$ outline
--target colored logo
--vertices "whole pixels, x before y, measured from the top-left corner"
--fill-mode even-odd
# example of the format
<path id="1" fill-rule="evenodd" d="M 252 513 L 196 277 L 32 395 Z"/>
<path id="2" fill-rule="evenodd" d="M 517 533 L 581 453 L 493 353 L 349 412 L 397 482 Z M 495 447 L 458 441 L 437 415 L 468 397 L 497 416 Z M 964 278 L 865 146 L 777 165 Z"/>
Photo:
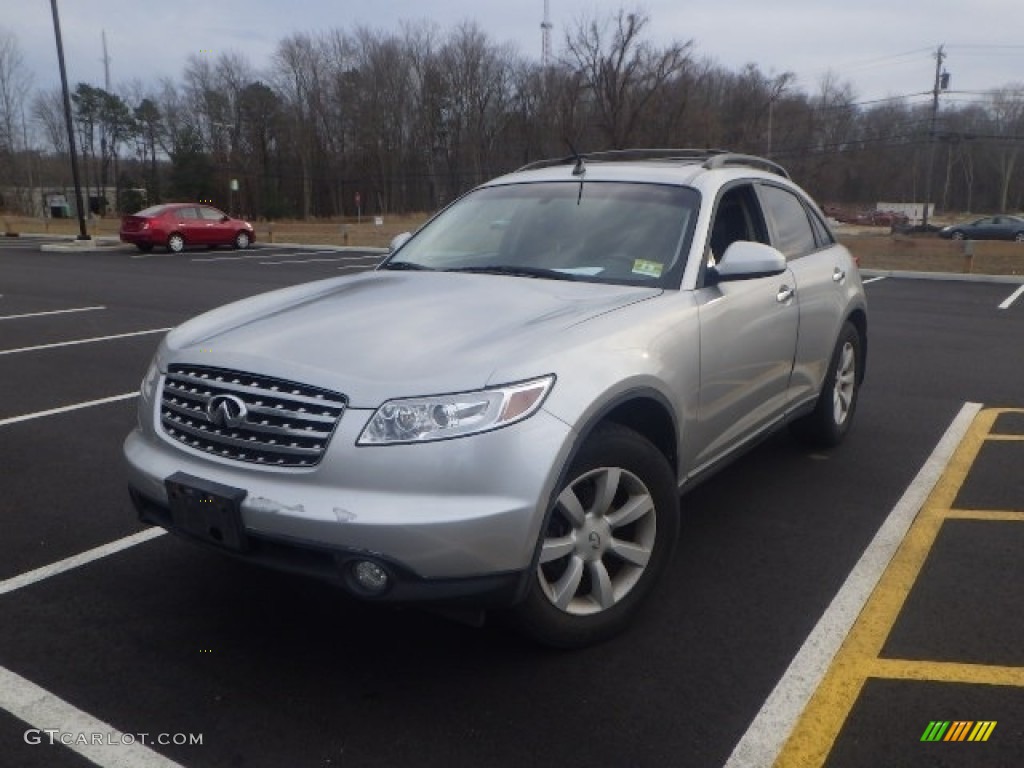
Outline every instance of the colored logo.
<path id="1" fill-rule="evenodd" d="M 956 742 L 968 741 L 981 742 L 988 740 L 998 721 L 931 721 L 919 740 L 925 742 L 935 742 L 939 741 Z"/>

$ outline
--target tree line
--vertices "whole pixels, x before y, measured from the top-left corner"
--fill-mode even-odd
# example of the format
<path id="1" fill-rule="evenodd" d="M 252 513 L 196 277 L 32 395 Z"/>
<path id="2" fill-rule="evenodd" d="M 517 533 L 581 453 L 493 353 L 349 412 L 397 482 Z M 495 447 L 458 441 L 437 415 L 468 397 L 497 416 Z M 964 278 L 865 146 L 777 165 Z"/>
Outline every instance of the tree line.
<path id="1" fill-rule="evenodd" d="M 819 200 L 852 204 L 922 200 L 929 162 L 933 173 L 932 200 L 941 211 L 1019 210 L 1024 204 L 1024 183 L 1017 162 L 1024 139 L 1024 83 L 994 89 L 965 104 L 943 102 L 934 120 L 931 108 L 900 97 L 861 105 L 852 86 L 830 73 L 811 92 L 797 87 L 792 73 L 767 74 L 755 63 L 734 72 L 698 55 L 693 40 L 659 45 L 651 41 L 649 16 L 621 10 L 607 17 L 579 22 L 565 35 L 558 58 L 546 65 L 523 57 L 511 46 L 495 42 L 478 24 L 467 22 L 446 32 L 428 24 L 402 25 L 397 32 L 358 28 L 294 34 L 280 40 L 268 67 L 259 71 L 241 53 L 192 54 L 179 81 L 133 82 L 113 92 L 80 82 L 71 96 L 86 188 L 121 190 L 109 205 L 122 211 L 169 199 L 203 199 L 248 216 L 269 218 L 353 215 L 366 214 L 435 210 L 473 185 L 537 159 L 605 149 L 640 147 L 722 148 L 772 157 Z M 60 90 L 30 93 L 19 73 L 17 43 L 0 31 L 0 175 L 19 187 L 69 184 L 66 131 Z"/>

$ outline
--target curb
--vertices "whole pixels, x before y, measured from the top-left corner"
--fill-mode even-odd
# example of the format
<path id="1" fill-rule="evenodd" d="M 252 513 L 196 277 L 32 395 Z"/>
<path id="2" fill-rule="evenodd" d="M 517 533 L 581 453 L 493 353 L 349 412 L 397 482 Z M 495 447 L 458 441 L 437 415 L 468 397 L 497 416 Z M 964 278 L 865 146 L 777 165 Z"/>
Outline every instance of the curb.
<path id="1" fill-rule="evenodd" d="M 927 272 L 892 270 L 860 269 L 861 277 L 880 277 L 904 279 L 914 279 L 940 281 L 952 281 L 1011 284 L 1024 284 L 1024 275 L 993 275 L 970 273 Z"/>
<path id="2" fill-rule="evenodd" d="M 107 238 L 96 238 L 87 240 L 71 239 L 53 243 L 45 243 L 39 246 L 41 252 L 74 252 L 79 253 L 125 251 L 129 246 L 118 241 Z"/>

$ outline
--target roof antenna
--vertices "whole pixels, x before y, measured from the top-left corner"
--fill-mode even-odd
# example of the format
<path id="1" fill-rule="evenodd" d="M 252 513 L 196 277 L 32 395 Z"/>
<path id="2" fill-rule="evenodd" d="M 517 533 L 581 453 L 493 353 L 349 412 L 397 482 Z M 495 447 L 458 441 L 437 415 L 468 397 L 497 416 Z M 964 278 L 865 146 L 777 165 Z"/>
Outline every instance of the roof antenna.
<path id="1" fill-rule="evenodd" d="M 586 170 L 584 158 L 576 149 L 571 142 L 567 142 L 575 160 L 575 164 L 572 171 L 572 175 L 580 177 L 580 182 L 577 200 L 578 207 L 581 203 L 584 181 Z"/>

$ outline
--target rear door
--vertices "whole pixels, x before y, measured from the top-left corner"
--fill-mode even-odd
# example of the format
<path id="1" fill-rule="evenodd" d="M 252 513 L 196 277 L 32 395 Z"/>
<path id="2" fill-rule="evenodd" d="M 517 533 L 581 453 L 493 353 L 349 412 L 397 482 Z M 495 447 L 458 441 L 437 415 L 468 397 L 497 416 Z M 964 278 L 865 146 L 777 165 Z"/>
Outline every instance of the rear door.
<path id="1" fill-rule="evenodd" d="M 858 276 L 849 274 L 854 268 L 847 250 L 835 242 L 827 227 L 814 210 L 796 191 L 782 185 L 762 181 L 758 186 L 758 192 L 767 219 L 773 245 L 785 255 L 794 280 L 799 313 L 799 328 L 792 375 L 789 386 L 788 400 L 791 407 L 816 398 L 832 354 L 847 301 L 847 288 Z"/>
<path id="2" fill-rule="evenodd" d="M 196 207 L 192 206 L 184 206 L 177 209 L 175 213 L 177 228 L 184 237 L 187 244 L 195 245 L 198 244 L 205 244 L 205 232 Z"/>
<path id="3" fill-rule="evenodd" d="M 228 223 L 223 220 L 227 217 L 221 211 L 207 206 L 200 206 L 198 210 L 205 230 L 205 244 L 214 245 L 222 245 L 231 243 L 233 239 L 233 234 Z"/>
<path id="4" fill-rule="evenodd" d="M 1016 223 L 1014 219 L 1004 216 L 998 216 L 993 218 L 993 238 L 1003 240 L 1013 240 L 1017 230 Z"/>

